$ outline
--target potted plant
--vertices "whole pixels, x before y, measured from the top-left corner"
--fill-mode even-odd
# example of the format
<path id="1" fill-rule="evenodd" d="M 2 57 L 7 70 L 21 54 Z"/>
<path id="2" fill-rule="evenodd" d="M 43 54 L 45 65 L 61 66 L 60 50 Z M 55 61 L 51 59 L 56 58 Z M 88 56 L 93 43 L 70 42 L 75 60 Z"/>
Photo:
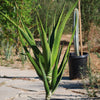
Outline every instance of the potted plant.
<path id="1" fill-rule="evenodd" d="M 58 85 L 62 77 L 62 75 L 64 71 L 66 65 L 68 61 L 70 47 L 73 39 L 76 27 L 74 29 L 73 34 L 71 38 L 70 42 L 61 62 L 62 63 L 59 63 L 62 49 L 60 46 L 60 42 L 61 38 L 65 25 L 71 14 L 76 6 L 78 2 L 78 0 L 76 2 L 68 12 L 62 20 L 62 18 L 64 11 L 64 7 L 63 9 L 60 16 L 57 21 L 52 30 L 51 29 L 51 34 L 47 39 L 47 35 L 46 32 L 44 28 L 41 20 L 38 13 L 37 12 L 38 18 L 36 20 L 37 24 L 37 28 L 40 36 L 42 46 L 42 50 L 41 52 L 35 42 L 34 38 L 31 33 L 29 29 L 24 25 L 22 20 L 20 16 L 20 20 L 22 27 L 21 27 L 18 25 L 5 14 L 4 15 L 1 11 L 0 13 L 7 19 L 16 27 L 18 28 L 19 32 L 19 36 L 24 49 L 29 59 L 37 73 L 37 74 L 41 80 L 44 84 L 44 86 L 46 94 L 46 100 L 50 100 L 51 96 L 54 92 Z M 25 42 L 27 42 L 29 46 L 30 46 L 33 51 L 33 55 L 32 53 L 31 55 L 27 47 Z"/>
<path id="2" fill-rule="evenodd" d="M 87 73 L 87 69 L 88 71 L 87 66 L 87 61 L 88 53 L 84 52 L 83 53 L 79 52 L 79 12 L 77 8 L 75 8 L 74 13 L 74 26 L 73 24 L 74 28 L 76 23 L 76 31 L 74 37 L 74 46 L 75 52 L 74 53 L 70 53 L 69 58 L 69 73 L 70 79 L 74 79 L 79 78 L 86 77 Z"/>

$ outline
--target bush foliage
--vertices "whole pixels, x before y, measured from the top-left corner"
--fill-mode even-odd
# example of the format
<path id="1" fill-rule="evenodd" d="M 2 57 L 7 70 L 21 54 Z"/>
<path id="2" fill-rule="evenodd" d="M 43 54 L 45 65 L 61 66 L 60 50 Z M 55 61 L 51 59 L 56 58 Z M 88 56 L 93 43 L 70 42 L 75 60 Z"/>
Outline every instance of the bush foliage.
<path id="1" fill-rule="evenodd" d="M 0 11 L 4 12 L 2 13 L 7 13 L 10 17 L 14 19 L 14 21 L 19 21 L 18 14 L 18 7 L 20 10 L 21 16 L 25 24 L 31 31 L 34 36 L 36 36 L 38 35 L 36 27 L 36 26 L 37 25 L 32 23 L 36 23 L 36 14 L 35 12 L 36 10 L 39 11 L 40 16 L 44 26 L 44 28 L 48 27 L 52 27 L 51 24 L 52 24 L 52 20 L 55 15 L 56 19 L 58 18 L 62 8 L 63 5 L 66 1 L 65 14 L 66 14 L 69 9 L 75 2 L 75 0 L 0 0 Z M 95 23 L 96 25 L 100 25 L 100 5 L 100 0 L 81 0 L 82 18 L 82 23 L 83 35 L 85 35 L 85 38 L 89 36 L 88 35 L 90 28 L 91 23 Z M 0 15 L 0 27 L 2 27 L 3 34 L 0 31 L 0 35 L 1 33 L 3 36 L 3 41 L 4 39 L 6 44 L 9 40 L 9 42 L 12 46 L 12 43 L 16 43 L 15 39 L 16 41 L 17 39 L 18 41 L 17 36 L 18 31 L 8 22 L 7 22 L 5 18 Z M 72 25 L 73 20 L 72 17 L 68 20 L 66 27 L 65 25 L 65 28 L 64 33 L 71 33 L 72 31 L 72 29 L 70 28 Z M 46 29 L 47 33 L 48 32 L 50 31 Z M 47 20 L 48 19 L 50 20 Z"/>

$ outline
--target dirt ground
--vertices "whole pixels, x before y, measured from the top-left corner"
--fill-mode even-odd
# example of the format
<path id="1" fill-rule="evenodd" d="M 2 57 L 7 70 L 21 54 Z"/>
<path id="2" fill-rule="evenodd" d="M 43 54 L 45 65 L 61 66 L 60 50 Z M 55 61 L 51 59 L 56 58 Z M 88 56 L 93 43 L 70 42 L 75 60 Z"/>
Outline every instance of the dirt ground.
<path id="1" fill-rule="evenodd" d="M 28 62 L 28 58 L 27 61 L 24 61 L 23 65 L 21 59 L 18 54 L 18 56 L 12 55 L 14 56 L 11 56 L 10 60 L 6 61 L 4 56 L 2 56 L 0 57 L 1 59 L 0 64 L 1 66 L 5 66 L 14 68 L 27 69 L 31 69 L 32 68 L 33 70 L 33 67 L 29 61 Z M 84 52 L 88 52 L 90 57 L 91 67 L 91 68 L 93 72 L 97 72 L 100 73 L 100 49 L 99 52 L 94 51 L 89 53 L 87 45 L 84 45 L 83 48 Z M 67 47 L 71 37 L 71 35 L 63 35 L 61 39 L 61 45 L 63 45 L 63 47 L 61 59 L 62 59 L 63 56 L 65 51 L 66 51 Z M 68 70 L 68 66 L 67 64 L 64 75 L 69 75 Z M 36 39 L 37 45 L 39 45 L 40 50 L 41 49 L 40 44 L 40 40 L 38 39 Z M 72 45 L 70 49 L 70 52 L 74 52 L 74 47 L 72 42 Z"/>
<path id="2" fill-rule="evenodd" d="M 8 71 L 7 72 L 8 73 L 6 73 L 5 72 L 4 70 L 5 75 L 6 74 L 9 75 L 10 74 L 8 70 L 7 69 L 11 68 L 10 69 L 10 70 L 14 70 L 10 72 L 16 71 L 16 69 L 17 69 L 24 72 L 25 70 L 28 71 L 33 71 L 34 69 L 29 60 L 27 59 L 23 64 L 19 55 L 17 57 L 14 53 L 13 56 L 11 56 L 10 60 L 6 61 L 4 56 L 0 56 L 1 60 L 0 58 L 0 66 L 6 66 L 3 68 L 8 68 L 6 69 L 4 69 Z M 74 92 L 74 95 L 75 96 L 74 99 L 76 96 L 77 95 L 81 96 L 78 94 L 84 95 L 85 97 L 84 93 L 86 94 L 88 94 L 82 91 L 84 90 L 85 92 L 85 89 L 82 88 L 82 90 L 78 90 L 77 88 L 73 90 L 71 89 L 73 88 L 70 88 L 68 91 L 69 86 L 74 87 L 73 86 L 74 82 L 75 83 L 75 87 L 77 86 L 79 89 L 79 86 L 77 82 L 77 81 L 81 81 L 79 80 L 69 80 L 69 72 L 68 63 L 67 65 L 64 72 L 63 77 L 67 77 L 68 78 L 67 81 L 68 85 L 67 85 L 64 85 L 66 84 L 66 80 L 64 78 L 64 82 L 62 79 L 61 82 L 62 82 L 61 85 L 63 82 L 63 86 L 64 86 L 66 87 L 64 88 L 62 89 L 61 87 L 60 90 L 61 92 L 61 88 L 64 93 L 64 90 L 66 94 L 67 92 L 67 95 L 69 95 L 68 94 L 68 92 L 70 97 L 74 97 L 71 95 L 73 95 Z M 97 52 L 96 50 L 94 51 L 90 51 L 90 54 L 87 46 L 88 45 L 84 45 L 83 47 L 84 49 L 85 47 L 84 52 L 88 52 L 90 56 L 90 59 L 92 72 L 95 76 L 96 73 L 96 76 L 98 72 L 100 76 L 100 54 L 99 50 L 100 52 L 99 48 Z M 63 45 L 63 48 L 61 58 L 61 60 L 63 56 L 65 51 L 66 51 L 69 41 L 70 41 L 71 35 L 63 35 L 61 41 L 61 45 Z M 37 45 L 39 45 L 39 49 L 41 49 L 40 42 L 40 40 L 38 39 L 36 39 Z M 23 97 L 23 94 L 28 97 L 31 94 L 29 93 L 24 92 L 22 93 L 21 93 Z M 73 43 L 72 44 L 72 45 L 70 49 L 70 52 L 74 52 Z M 6 88 L 6 86 L 8 84 L 4 84 L 6 85 L 2 85 L 5 86 L 5 91 L 6 93 L 9 90 L 7 86 Z M 18 95 L 19 95 L 18 93 L 21 91 L 17 92 L 19 91 L 14 92 L 13 91 L 15 91 L 16 89 L 16 88 L 13 90 L 12 93 L 15 93 Z M 7 79 L 7 81 L 10 85 L 11 84 L 13 83 L 13 80 L 9 79 L 12 81 L 10 84 Z M 20 99 L 17 100 L 29 100 L 27 99 L 21 99 L 21 96 L 20 96 Z M 58 95 L 61 95 L 62 98 L 62 94 L 61 93 L 63 92 L 59 93 L 57 95 L 58 98 Z M 4 91 L 4 87 L 2 88 L 1 86 L 1 91 L 3 91 Z M 22 88 L 22 84 L 19 82 L 17 82 L 21 84 L 21 87 L 19 88 Z M 2 82 L 2 81 L 4 77 L 2 78 L 1 79 L 1 84 Z M 28 79 L 24 78 L 24 82 L 25 81 Z M 15 86 L 16 87 L 17 87 L 17 89 L 19 89 L 18 86 L 18 85 Z M 17 74 L 14 72 L 14 74 L 15 74 L 18 75 L 18 71 Z M 26 84 L 24 84 L 25 82 L 22 83 L 26 86 Z M 27 85 L 28 88 L 29 84 L 29 82 Z M 11 90 L 14 87 L 14 86 L 13 87 L 12 85 Z M 36 93 L 33 95 L 37 95 L 37 93 L 33 92 Z M 14 100 L 12 99 L 6 99 L 9 100 Z M 98 82 L 100 85 L 100 81 L 99 83 L 100 79 Z M 33 87 L 33 91 L 34 89 L 36 87 Z M 72 92 L 69 92 L 69 90 L 70 90 Z M 10 94 L 11 96 L 12 94 L 10 92 Z M 14 85 L 16 83 L 17 84 L 15 81 Z M 2 72 L 1 70 L 2 74 L 3 72 L 3 70 Z M 29 75 L 31 74 L 29 73 L 28 73 Z M 16 94 L 14 94 L 13 95 L 14 96 Z M 17 97 L 15 98 L 18 98 L 19 96 Z M 64 97 L 68 97 L 68 96 L 66 96 Z M 99 94 L 98 97 L 100 96 Z M 18 99 L 13 99 L 16 100 Z M 68 99 L 63 99 L 66 100 Z M 13 73 L 11 74 L 13 75 Z M 32 82 L 31 84 L 33 84 Z M 68 84 L 70 84 L 72 85 L 70 85 Z M 4 92 L 0 92 L 2 93 Z M 41 97 L 43 97 L 42 95 Z M 34 100 L 33 98 L 32 100 Z M 7 88 L 7 91 L 6 89 Z"/>

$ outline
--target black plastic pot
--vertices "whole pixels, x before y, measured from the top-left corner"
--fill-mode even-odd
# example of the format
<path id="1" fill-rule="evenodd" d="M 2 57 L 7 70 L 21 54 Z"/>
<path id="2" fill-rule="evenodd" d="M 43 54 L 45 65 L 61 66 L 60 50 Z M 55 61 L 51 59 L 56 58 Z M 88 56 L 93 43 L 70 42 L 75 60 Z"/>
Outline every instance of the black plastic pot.
<path id="1" fill-rule="evenodd" d="M 70 79 L 74 79 L 79 78 L 80 80 L 83 76 L 85 78 L 87 75 L 88 68 L 87 67 L 87 61 L 88 53 L 85 53 L 84 51 L 83 56 L 76 56 L 75 53 L 70 53 L 69 60 L 69 75 Z"/>

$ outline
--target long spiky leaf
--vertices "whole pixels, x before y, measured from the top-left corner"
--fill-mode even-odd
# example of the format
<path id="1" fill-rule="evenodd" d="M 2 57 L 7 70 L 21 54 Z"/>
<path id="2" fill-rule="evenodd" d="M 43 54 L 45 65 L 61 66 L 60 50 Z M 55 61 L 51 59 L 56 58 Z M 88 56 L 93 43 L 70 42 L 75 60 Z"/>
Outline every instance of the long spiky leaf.
<path id="1" fill-rule="evenodd" d="M 62 67 L 66 63 L 66 61 L 68 58 L 69 57 L 70 46 L 71 46 L 74 36 L 76 30 L 76 25 L 77 23 L 75 24 L 74 30 L 73 30 L 72 36 L 68 46 L 67 48 L 58 71 L 58 76 L 62 70 L 63 68 Z M 77 19 L 76 19 L 76 22 L 77 22 Z M 76 17 L 77 18 L 77 17 Z"/>
<path id="2" fill-rule="evenodd" d="M 73 40 L 76 29 L 76 24 L 77 24 L 76 22 L 75 27 L 73 31 L 72 36 L 67 49 L 65 53 L 60 66 L 58 70 L 58 74 L 57 77 L 58 75 L 57 82 L 53 91 L 53 93 L 55 89 L 58 85 L 62 77 L 63 72 L 68 61 L 70 48 L 71 45 Z M 77 18 L 76 21 L 77 23 Z"/>
<path id="3" fill-rule="evenodd" d="M 55 14 L 54 20 L 54 24 L 52 32 L 50 39 L 50 49 L 52 50 L 55 38 L 56 38 L 57 33 L 59 26 L 61 22 L 62 16 L 64 12 L 64 6 L 62 10 L 62 11 L 59 18 L 58 18 L 56 23 L 55 24 L 55 19 L 56 15 Z"/>
<path id="4" fill-rule="evenodd" d="M 68 19 L 73 11 L 77 4 L 78 0 L 77 1 L 69 11 L 66 15 L 62 23 L 59 27 L 59 30 L 57 31 L 58 33 L 56 36 L 53 46 L 52 50 L 51 61 L 51 65 L 50 67 L 51 69 L 54 64 L 56 60 L 58 52 L 60 42 L 63 31 L 66 23 Z"/>
<path id="5" fill-rule="evenodd" d="M 53 69 L 52 76 L 51 88 L 52 92 L 55 87 L 57 80 L 58 75 L 57 77 L 58 71 L 58 66 L 61 54 L 62 48 L 61 46 L 61 50 L 60 48 L 57 59 L 55 65 Z"/>
<path id="6" fill-rule="evenodd" d="M 50 53 L 51 55 L 50 51 L 51 53 L 50 49 L 49 44 L 47 40 L 46 32 L 45 31 L 42 23 L 40 17 L 38 13 L 37 13 L 39 20 L 42 30 L 41 35 L 40 34 L 42 41 L 41 39 L 42 43 L 43 53 L 45 61 L 46 66 L 49 66 L 50 60 Z"/>
<path id="7" fill-rule="evenodd" d="M 39 57 L 39 62 L 40 68 L 42 72 L 43 82 L 44 80 L 44 86 L 47 94 L 49 94 L 50 88 L 49 90 L 49 85 L 47 79 L 46 74 L 41 62 L 41 58 L 40 60 L 41 57 Z M 39 56 L 40 56 L 40 55 L 39 54 Z"/>
<path id="8" fill-rule="evenodd" d="M 33 65 L 36 71 L 40 78 L 41 80 L 42 78 L 42 74 L 40 69 L 38 65 L 37 65 L 32 57 L 29 52 L 26 46 L 22 36 L 19 31 L 19 36 L 24 49 L 29 59 Z"/>

